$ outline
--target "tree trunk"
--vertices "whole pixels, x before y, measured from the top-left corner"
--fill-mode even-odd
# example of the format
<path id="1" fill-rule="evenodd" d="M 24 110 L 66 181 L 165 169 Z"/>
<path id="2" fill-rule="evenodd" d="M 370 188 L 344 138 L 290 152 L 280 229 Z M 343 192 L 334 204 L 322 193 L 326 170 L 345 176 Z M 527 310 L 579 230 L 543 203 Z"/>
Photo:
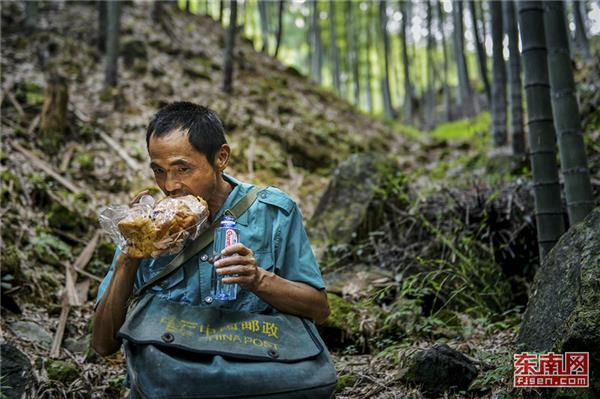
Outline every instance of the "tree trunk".
<path id="1" fill-rule="evenodd" d="M 329 0 L 329 23 L 330 43 L 331 59 L 332 69 L 331 67 L 333 85 L 338 95 L 341 95 L 340 70 L 339 55 L 339 51 L 337 42 L 336 25 L 335 4 L 334 0 Z"/>
<path id="2" fill-rule="evenodd" d="M 97 0 L 98 16 L 98 31 L 97 42 L 98 48 L 103 54 L 106 50 L 107 30 L 108 23 L 107 18 L 107 8 L 108 2 L 104 0 Z"/>
<path id="3" fill-rule="evenodd" d="M 503 54 L 503 33 L 502 10 L 502 5 L 500 1 L 490 1 L 491 13 L 491 20 L 493 51 L 493 76 L 492 99 L 491 105 L 492 113 L 492 136 L 493 146 L 497 148 L 507 144 L 506 101 L 506 72 Z"/>
<path id="4" fill-rule="evenodd" d="M 454 48 L 455 58 L 457 65 L 459 85 L 458 90 L 458 103 L 462 110 L 463 116 L 472 116 L 474 111 L 473 106 L 472 92 L 470 84 L 468 71 L 464 51 L 464 40 L 463 17 L 462 0 L 459 0 L 453 3 L 454 38 Z"/>
<path id="5" fill-rule="evenodd" d="M 589 44 L 582 15 L 581 8 L 578 1 L 573 1 L 573 12 L 575 24 L 575 32 L 577 45 L 581 54 L 583 59 L 586 63 L 591 61 L 592 57 L 591 56 Z"/>
<path id="6" fill-rule="evenodd" d="M 237 29 L 237 0 L 230 0 L 230 18 L 227 32 L 224 59 L 224 74 L 223 89 L 226 94 L 231 94 L 233 90 L 233 80 L 234 58 L 235 40 Z"/>
<path id="7" fill-rule="evenodd" d="M 444 11 L 441 2 L 438 0 L 437 4 L 438 10 L 438 18 L 439 28 L 438 28 L 441 33 L 442 40 L 443 62 L 443 96 L 444 116 L 446 121 L 449 121 L 451 118 L 450 105 L 450 93 L 448 81 L 448 60 L 446 40 L 444 26 Z"/>
<path id="8" fill-rule="evenodd" d="M 477 57 L 479 73 L 482 80 L 484 84 L 485 91 L 488 102 L 488 104 L 492 104 L 491 90 L 489 81 L 488 77 L 487 66 L 487 59 L 486 55 L 485 50 L 482 43 L 477 26 L 477 18 L 476 5 L 474 1 L 469 1 L 470 12 L 473 29 Z M 481 13 L 482 22 L 483 20 L 483 13 Z M 485 35 L 482 40 L 485 41 Z"/>
<path id="9" fill-rule="evenodd" d="M 512 154 L 518 156 L 523 156 L 525 153 L 525 141 L 523 121 L 523 114 L 521 84 L 521 67 L 520 56 L 518 48 L 518 30 L 514 4 L 513 0 L 509 0 L 502 3 L 503 11 L 503 23 L 504 31 L 508 38 L 508 43 L 509 57 L 507 70 L 508 84 L 508 107 L 510 117 L 509 128 L 512 146 Z"/>
<path id="10" fill-rule="evenodd" d="M 483 5 L 484 1 L 479 1 L 475 2 L 477 6 L 477 14 L 480 15 L 482 31 L 482 38 L 481 42 L 485 47 L 486 37 L 487 39 L 486 18 L 486 13 L 484 12 Z M 485 55 L 485 50 L 484 53 Z"/>
<path id="11" fill-rule="evenodd" d="M 435 68 L 433 60 L 434 42 L 434 37 L 432 31 L 432 24 L 433 12 L 431 2 L 431 0 L 427 0 L 427 13 L 426 18 L 427 40 L 426 57 L 427 63 L 426 67 L 427 73 L 427 89 L 425 95 L 425 112 L 423 116 L 424 129 L 429 130 L 436 124 L 435 105 Z"/>
<path id="12" fill-rule="evenodd" d="M 224 2 L 223 0 L 219 0 L 219 13 L 218 15 L 219 21 L 222 25 L 223 24 L 224 14 Z"/>
<path id="13" fill-rule="evenodd" d="M 283 20 L 284 4 L 284 0 L 278 0 L 278 20 L 276 36 L 276 46 L 274 54 L 274 57 L 277 58 L 279 51 L 282 38 L 283 30 Z"/>
<path id="14" fill-rule="evenodd" d="M 262 44 L 261 53 L 268 54 L 269 45 L 268 32 L 269 31 L 268 26 L 268 18 L 266 4 L 266 0 L 258 0 L 258 7 L 260 19 Z"/>
<path id="15" fill-rule="evenodd" d="M 527 106 L 529 134 L 530 158 L 532 171 L 538 242 L 540 253 L 540 260 L 544 258 L 564 232 L 565 228 L 556 160 L 556 138 L 553 123 L 548 76 L 546 42 L 543 23 L 543 9 L 540 1 L 518 1 L 518 7 L 520 31 L 522 43 L 522 56 L 525 74 L 525 87 Z"/>
<path id="16" fill-rule="evenodd" d="M 374 25 L 371 23 L 372 11 L 371 4 L 367 2 L 367 9 L 365 15 L 365 29 L 367 36 L 367 40 L 365 48 L 366 53 L 365 57 L 366 75 L 365 83 L 366 93 L 366 104 L 368 112 L 371 114 L 373 113 L 372 84 L 371 69 L 371 62 L 370 58 L 371 50 L 371 42 L 375 36 L 372 31 Z"/>
<path id="17" fill-rule="evenodd" d="M 391 119 L 394 117 L 391 99 L 389 81 L 389 54 L 390 50 L 389 35 L 387 29 L 387 15 L 386 11 L 387 7 L 387 2 L 384 0 L 379 1 L 379 19 L 383 44 L 384 54 L 384 60 L 383 71 L 381 80 L 382 96 L 385 116 Z"/>
<path id="18" fill-rule="evenodd" d="M 41 129 L 40 145 L 44 151 L 53 154 L 57 153 L 61 148 L 67 128 L 68 91 L 67 80 L 63 77 L 51 72 L 45 92 L 44 101 L 40 121 L 40 131 Z"/>
<path id="19" fill-rule="evenodd" d="M 316 83 L 321 84 L 322 78 L 321 74 L 322 66 L 322 54 L 320 32 L 320 20 L 317 0 L 311 0 L 311 41 L 312 55 L 311 62 L 311 72 L 312 78 Z"/>
<path id="20" fill-rule="evenodd" d="M 352 11 L 353 1 L 345 1 L 346 9 L 346 32 L 348 48 L 348 56 L 349 58 L 348 63 L 352 73 L 353 100 L 355 105 L 359 105 L 360 101 L 360 90 L 359 69 L 355 41 L 353 25 L 353 15 Z"/>
<path id="21" fill-rule="evenodd" d="M 118 65 L 119 47 L 121 3 L 115 0 L 107 2 L 107 28 L 106 53 L 105 86 L 116 86 L 118 81 Z"/>
<path id="22" fill-rule="evenodd" d="M 552 102 L 554 114 L 554 124 L 557 134 L 561 164 L 561 171 L 563 175 L 569 220 L 571 225 L 578 223 L 593 209 L 594 205 L 587 159 L 580 121 L 580 117 L 572 68 L 568 50 L 568 33 L 564 17 L 565 11 L 563 1 L 545 3 L 544 23 L 548 47 L 548 65 L 552 95 Z"/>
<path id="23" fill-rule="evenodd" d="M 39 2 L 37 0 L 33 1 L 25 1 L 25 31 L 30 33 L 36 30 L 38 22 L 39 8 Z"/>
<path id="24" fill-rule="evenodd" d="M 408 17 L 407 2 L 400 2 L 400 8 L 402 15 L 401 29 L 400 30 L 402 50 L 402 56 L 404 80 L 404 121 L 407 123 L 411 123 L 412 119 L 412 91 L 412 84 L 410 80 L 409 67 L 408 48 L 406 31 L 408 26 Z"/>
<path id="25" fill-rule="evenodd" d="M 523 114 L 521 84 L 521 67 L 520 56 L 518 46 L 518 31 L 514 3 L 512 0 L 507 0 L 502 3 L 503 9 L 503 22 L 504 30 L 508 37 L 509 58 L 507 72 L 508 70 L 508 101 L 510 113 L 510 134 L 512 141 L 512 154 L 520 157 L 525 155 L 525 140 L 523 120 Z"/>

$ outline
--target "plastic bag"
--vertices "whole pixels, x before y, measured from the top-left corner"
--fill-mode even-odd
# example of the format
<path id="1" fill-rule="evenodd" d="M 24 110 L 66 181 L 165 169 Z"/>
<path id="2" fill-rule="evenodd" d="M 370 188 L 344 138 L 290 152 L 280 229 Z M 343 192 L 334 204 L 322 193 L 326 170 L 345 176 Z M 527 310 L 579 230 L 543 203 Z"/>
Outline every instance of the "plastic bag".
<path id="1" fill-rule="evenodd" d="M 203 199 L 190 195 L 174 198 L 168 197 L 156 202 L 151 196 L 145 195 L 132 207 L 121 205 L 110 206 L 103 208 L 99 211 L 99 221 L 102 228 L 107 232 L 118 247 L 125 253 L 138 258 L 155 257 L 173 254 L 180 252 L 188 239 L 195 240 L 208 226 L 208 205 Z"/>

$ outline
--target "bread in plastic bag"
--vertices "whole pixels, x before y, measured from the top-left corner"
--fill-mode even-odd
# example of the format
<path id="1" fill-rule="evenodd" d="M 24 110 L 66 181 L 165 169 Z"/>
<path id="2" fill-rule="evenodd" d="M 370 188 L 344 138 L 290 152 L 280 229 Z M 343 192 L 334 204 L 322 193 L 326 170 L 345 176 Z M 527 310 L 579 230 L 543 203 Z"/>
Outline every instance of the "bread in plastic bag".
<path id="1" fill-rule="evenodd" d="M 207 202 L 201 198 L 190 195 L 174 198 L 168 197 L 156 202 L 151 196 L 145 195 L 136 204 L 131 207 L 121 205 L 109 206 L 100 210 L 99 215 L 99 222 L 103 229 L 107 231 L 117 246 L 124 252 L 136 258 L 156 257 L 173 254 L 180 252 L 188 239 L 195 240 L 208 226 L 208 218 L 209 214 Z"/>

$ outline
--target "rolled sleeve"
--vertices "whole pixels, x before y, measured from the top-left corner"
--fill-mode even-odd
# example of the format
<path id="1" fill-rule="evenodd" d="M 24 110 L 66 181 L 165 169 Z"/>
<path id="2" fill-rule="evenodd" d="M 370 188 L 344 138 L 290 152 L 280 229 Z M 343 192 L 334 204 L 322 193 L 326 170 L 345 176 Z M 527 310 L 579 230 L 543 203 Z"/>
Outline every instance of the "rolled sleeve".
<path id="1" fill-rule="evenodd" d="M 121 252 L 121 249 L 117 248 L 113 257 L 113 259 L 110 267 L 99 287 L 94 308 L 95 309 L 98 305 L 112 278 L 117 259 Z"/>
<path id="2" fill-rule="evenodd" d="M 277 274 L 288 280 L 300 282 L 308 284 L 317 289 L 324 289 L 325 285 L 320 272 L 319 266 L 314 255 L 306 232 L 302 222 L 302 216 L 296 204 L 290 213 L 278 227 L 275 232 L 275 242 L 279 244 L 275 251 Z"/>

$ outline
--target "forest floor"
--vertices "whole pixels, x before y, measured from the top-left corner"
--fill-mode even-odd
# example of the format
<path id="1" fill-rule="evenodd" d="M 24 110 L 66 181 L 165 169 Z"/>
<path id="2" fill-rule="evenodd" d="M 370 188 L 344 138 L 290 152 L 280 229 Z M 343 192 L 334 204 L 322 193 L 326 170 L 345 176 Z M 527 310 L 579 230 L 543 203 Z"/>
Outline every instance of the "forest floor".
<path id="1" fill-rule="evenodd" d="M 242 180 L 277 186 L 297 200 L 307 221 L 311 217 L 334 167 L 353 153 L 371 151 L 394 156 L 400 169 L 407 177 L 415 198 L 438 212 L 453 204 L 484 200 L 480 210 L 518 208 L 518 218 L 503 227 L 516 232 L 532 213 L 527 165 L 518 170 L 503 161 L 504 152 L 490 150 L 489 117 L 485 112 L 474 118 L 441 125 L 432 132 L 423 133 L 414 128 L 368 116 L 330 92 L 311 83 L 296 71 L 255 51 L 247 40 L 239 40 L 233 96 L 221 93 L 223 29 L 212 19 L 169 10 L 157 26 L 150 21 L 150 2 L 124 6 L 122 21 L 122 52 L 118 89 L 103 89 L 104 60 L 96 45 L 97 12 L 93 4 L 63 3 L 42 5 L 39 30 L 29 35 L 22 35 L 23 4 L 10 3 L 2 5 L 2 151 L 1 155 L 2 275 L 3 294 L 13 299 L 22 312 L 21 316 L 2 307 L 2 341 L 21 349 L 33 363 L 28 398 L 112 398 L 125 396 L 123 359 L 121 353 L 102 359 L 89 349 L 90 325 L 98 279 L 104 276 L 115 249 L 108 236 L 100 235 L 85 271 L 73 289 L 84 299 L 82 305 L 70 308 L 59 359 L 50 359 L 52 337 L 59 327 L 68 266 L 77 260 L 97 232 L 96 211 L 105 204 L 127 203 L 133 194 L 153 185 L 145 151 L 145 127 L 159 106 L 181 98 L 209 105 L 222 117 L 233 152 L 230 173 Z M 392 338 L 362 329 L 362 338 L 332 351 L 340 381 L 336 398 L 422 398 L 419 389 L 406 387 L 401 381 L 407 356 L 417 349 L 430 347 L 433 342 L 445 342 L 470 357 L 480 369 L 479 378 L 468 391 L 455 393 L 450 397 L 517 397 L 511 386 L 513 344 L 523 307 L 515 304 L 504 313 L 473 316 L 462 312 L 452 325 L 438 315 L 419 315 L 414 332 Z M 37 132 L 49 70 L 66 77 L 69 85 L 68 134 L 57 151 Z M 587 145 L 596 197 L 600 189 L 599 70 L 582 70 Z M 14 323 L 26 321 L 42 327 L 33 332 L 16 328 Z M 361 301 L 372 301 L 386 290 L 375 290 Z M 50 176 L 48 169 L 65 178 L 66 184 Z M 366 317 L 360 326 L 370 324 Z"/>

